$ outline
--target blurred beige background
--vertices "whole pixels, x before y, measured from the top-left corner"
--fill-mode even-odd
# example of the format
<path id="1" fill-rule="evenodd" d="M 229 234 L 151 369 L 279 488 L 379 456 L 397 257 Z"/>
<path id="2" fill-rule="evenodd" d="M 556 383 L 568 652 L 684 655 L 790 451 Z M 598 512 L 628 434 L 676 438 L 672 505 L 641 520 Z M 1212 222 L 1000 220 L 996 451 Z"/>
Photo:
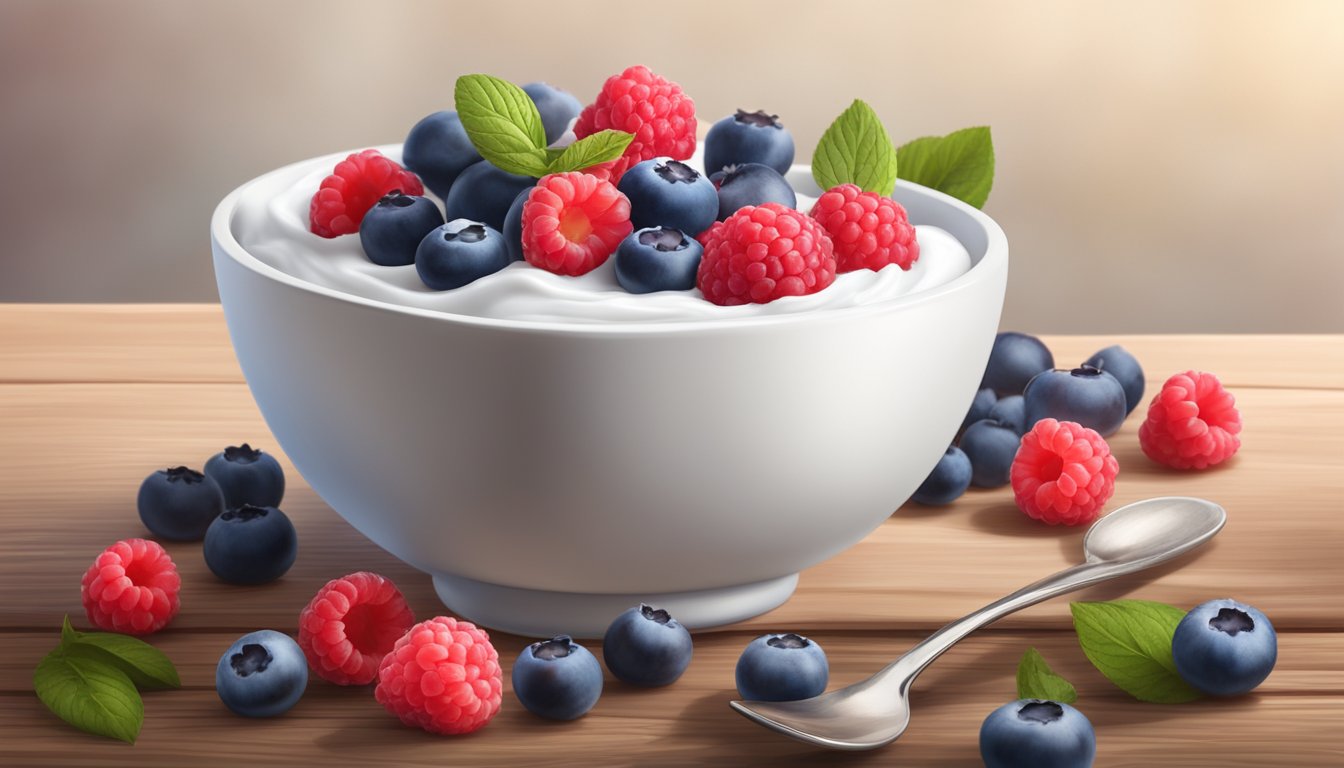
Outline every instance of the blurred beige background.
<path id="1" fill-rule="evenodd" d="M 873 103 L 897 141 L 978 124 L 992 125 L 999 163 L 987 210 L 1008 232 L 1013 264 L 1003 326 L 1037 332 L 1344 331 L 1344 2 L 845 2 L 811 3 L 680 0 L 654 4 L 623 2 L 89 2 L 0 0 L 0 301 L 215 301 L 206 225 L 214 204 L 233 187 L 270 168 L 312 155 L 398 141 L 421 115 L 451 105 L 451 85 L 460 73 L 484 71 L 519 82 L 545 78 L 590 102 L 605 76 L 640 62 L 681 83 L 710 121 L 741 107 L 776 111 L 794 133 L 804 161 L 827 123 L 855 96 Z"/>

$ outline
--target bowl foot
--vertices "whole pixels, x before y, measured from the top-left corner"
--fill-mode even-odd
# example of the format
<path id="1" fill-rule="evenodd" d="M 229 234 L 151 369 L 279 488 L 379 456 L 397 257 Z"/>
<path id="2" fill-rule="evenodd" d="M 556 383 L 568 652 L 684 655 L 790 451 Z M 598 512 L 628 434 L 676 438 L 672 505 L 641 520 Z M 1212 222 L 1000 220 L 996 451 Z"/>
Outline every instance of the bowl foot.
<path id="1" fill-rule="evenodd" d="M 664 593 L 574 593 L 516 588 L 481 582 L 457 576 L 438 574 L 432 578 L 438 596 L 454 614 L 488 628 L 529 637 L 551 637 L 562 633 L 582 638 L 601 638 L 612 620 L 623 611 L 642 602 L 667 610 L 681 623 L 692 630 L 738 622 L 770 610 L 785 602 L 797 587 L 798 574 L 738 586 L 692 591 Z"/>

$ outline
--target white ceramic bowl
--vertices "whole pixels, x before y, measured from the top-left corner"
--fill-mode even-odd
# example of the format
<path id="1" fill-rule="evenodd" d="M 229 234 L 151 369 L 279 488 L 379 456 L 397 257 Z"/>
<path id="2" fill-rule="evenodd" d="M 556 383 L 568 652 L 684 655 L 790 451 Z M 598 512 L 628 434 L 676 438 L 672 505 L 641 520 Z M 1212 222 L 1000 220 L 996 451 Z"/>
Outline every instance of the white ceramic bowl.
<path id="1" fill-rule="evenodd" d="M 336 292 L 279 272 L 243 250 L 232 229 L 234 211 L 248 184 L 234 191 L 218 206 L 210 225 L 217 282 L 234 348 L 257 404 L 283 450 L 317 493 L 358 530 L 392 554 L 433 576 L 438 594 L 452 611 L 487 626 L 530 636 L 600 636 L 614 615 L 641 601 L 659 604 L 692 628 L 728 623 L 770 610 L 791 595 L 800 571 L 857 543 L 902 504 L 924 479 L 951 440 L 978 386 L 998 324 L 1007 276 L 1008 250 L 1004 232 L 985 214 L 941 193 L 902 182 L 894 193 L 916 223 L 937 225 L 958 237 L 973 257 L 970 272 L 940 287 L 869 305 L 799 314 L 683 323 L 566 324 L 482 319 L 387 304 Z M 789 174 L 799 192 L 818 194 L 805 166 Z"/>

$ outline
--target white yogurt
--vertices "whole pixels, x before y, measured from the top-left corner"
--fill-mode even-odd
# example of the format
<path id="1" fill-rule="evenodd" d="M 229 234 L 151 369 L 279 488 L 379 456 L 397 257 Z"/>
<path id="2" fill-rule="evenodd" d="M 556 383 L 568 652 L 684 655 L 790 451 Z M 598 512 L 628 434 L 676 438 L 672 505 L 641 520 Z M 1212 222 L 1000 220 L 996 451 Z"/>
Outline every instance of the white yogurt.
<path id="1" fill-rule="evenodd" d="M 705 300 L 698 289 L 635 295 L 622 289 L 615 278 L 614 258 L 579 278 L 557 275 L 520 261 L 454 291 L 432 291 L 420 281 L 414 265 L 384 268 L 366 259 L 357 234 L 328 239 L 312 234 L 308 228 L 309 203 L 314 192 L 339 157 L 323 157 L 282 168 L 258 179 L 243 192 L 231 226 L 242 247 L 261 261 L 296 278 L 343 293 L 393 304 L 483 318 L 570 323 L 651 322 L 684 322 L 793 313 L 876 303 L 942 285 L 967 272 L 972 263 L 965 247 L 945 230 L 925 225 L 915 226 L 921 254 L 908 272 L 893 264 L 879 271 L 863 270 L 839 274 L 833 284 L 815 294 L 782 298 L 769 303 L 722 307 Z M 816 199 L 799 194 L 798 209 L 808 211 Z M 401 153 L 385 149 L 385 153 L 399 161 Z"/>

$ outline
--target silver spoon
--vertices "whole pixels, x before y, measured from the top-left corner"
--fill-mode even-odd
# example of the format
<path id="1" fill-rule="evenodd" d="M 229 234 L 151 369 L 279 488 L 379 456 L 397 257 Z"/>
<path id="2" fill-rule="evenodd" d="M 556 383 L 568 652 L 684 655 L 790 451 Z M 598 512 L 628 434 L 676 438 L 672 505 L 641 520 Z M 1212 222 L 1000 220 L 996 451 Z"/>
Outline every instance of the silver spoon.
<path id="1" fill-rule="evenodd" d="M 1065 593 L 1166 562 L 1207 542 L 1223 527 L 1227 515 L 1221 507 L 1203 499 L 1185 497 L 1162 497 L 1139 501 L 1116 510 L 1095 522 L 1084 537 L 1085 561 L 1025 587 L 973 613 L 949 623 L 872 677 L 844 688 L 809 699 L 789 702 L 732 701 L 730 706 L 753 721 L 797 739 L 834 749 L 859 750 L 879 748 L 897 739 L 910 723 L 909 690 L 917 675 L 936 658 L 973 631 L 1015 611 Z"/>

